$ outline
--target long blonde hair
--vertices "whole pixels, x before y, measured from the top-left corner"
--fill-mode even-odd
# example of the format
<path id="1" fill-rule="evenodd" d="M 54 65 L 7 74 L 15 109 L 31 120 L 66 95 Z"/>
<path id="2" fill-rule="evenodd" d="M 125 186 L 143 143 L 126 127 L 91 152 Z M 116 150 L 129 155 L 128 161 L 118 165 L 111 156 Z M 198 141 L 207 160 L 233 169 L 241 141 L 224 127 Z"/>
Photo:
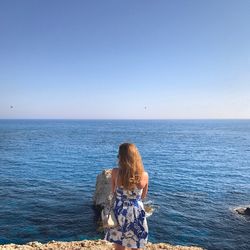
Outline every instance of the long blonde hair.
<path id="1" fill-rule="evenodd" d="M 136 186 L 140 181 L 142 177 L 142 173 L 144 172 L 144 169 L 141 157 L 139 152 L 137 148 L 134 144 L 130 143 L 124 143 L 119 146 L 118 162 L 119 170 L 119 179 L 123 187 L 130 190 L 135 188 Z"/>

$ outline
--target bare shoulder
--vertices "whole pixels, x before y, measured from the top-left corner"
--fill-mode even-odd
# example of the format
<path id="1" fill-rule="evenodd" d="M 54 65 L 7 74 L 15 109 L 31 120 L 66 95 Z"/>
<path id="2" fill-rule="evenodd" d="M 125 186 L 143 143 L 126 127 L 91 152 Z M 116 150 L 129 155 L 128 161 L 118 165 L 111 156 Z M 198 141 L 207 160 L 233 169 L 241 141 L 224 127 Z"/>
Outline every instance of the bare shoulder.
<path id="1" fill-rule="evenodd" d="M 118 172 L 118 168 L 117 167 L 112 169 L 112 173 L 117 173 Z"/>
<path id="2" fill-rule="evenodd" d="M 117 176 L 118 172 L 118 168 L 113 168 L 111 174 L 113 178 Z"/>
<path id="3" fill-rule="evenodd" d="M 148 173 L 144 171 L 142 174 L 141 183 L 140 182 L 140 187 L 143 188 L 148 184 L 148 178 L 149 180 Z"/>
<path id="4" fill-rule="evenodd" d="M 148 179 L 149 177 L 148 172 L 144 171 L 142 175 L 144 179 Z"/>

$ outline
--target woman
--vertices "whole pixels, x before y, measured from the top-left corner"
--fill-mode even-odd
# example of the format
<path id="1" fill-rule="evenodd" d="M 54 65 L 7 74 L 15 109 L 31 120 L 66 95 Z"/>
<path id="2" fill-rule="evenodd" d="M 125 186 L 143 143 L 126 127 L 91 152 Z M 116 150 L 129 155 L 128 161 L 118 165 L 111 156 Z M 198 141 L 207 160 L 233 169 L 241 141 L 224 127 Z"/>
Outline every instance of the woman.
<path id="1" fill-rule="evenodd" d="M 142 160 L 139 152 L 135 145 L 130 143 L 124 143 L 119 146 L 118 163 L 118 168 L 114 168 L 112 171 L 112 191 L 116 197 L 114 205 L 114 212 L 118 222 L 118 226 L 116 228 L 108 229 L 105 238 L 107 240 L 114 243 L 116 250 L 133 249 L 139 249 L 143 248 L 147 242 L 148 234 L 148 228 L 142 199 L 146 197 L 148 189 L 148 174 L 144 170 Z"/>

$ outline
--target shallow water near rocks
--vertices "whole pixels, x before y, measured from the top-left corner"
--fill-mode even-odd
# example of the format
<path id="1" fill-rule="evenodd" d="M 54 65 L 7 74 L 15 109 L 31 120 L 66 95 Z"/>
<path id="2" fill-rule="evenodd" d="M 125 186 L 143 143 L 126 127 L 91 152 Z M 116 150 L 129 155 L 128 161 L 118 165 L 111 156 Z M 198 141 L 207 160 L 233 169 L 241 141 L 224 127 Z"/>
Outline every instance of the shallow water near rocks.
<path id="1" fill-rule="evenodd" d="M 96 216 L 92 203 L 96 177 L 102 170 L 116 166 L 117 149 L 120 143 L 127 141 L 134 142 L 140 150 L 145 168 L 150 175 L 149 197 L 156 209 L 148 219 L 150 234 L 149 240 L 153 242 L 168 242 L 172 244 L 197 245 L 210 249 L 250 249 L 250 219 L 235 213 L 234 208 L 250 204 L 250 120 L 244 120 L 0 120 L 0 244 L 9 243 L 24 243 L 35 240 L 45 242 L 52 240 L 64 241 L 102 238 L 103 234 L 97 233 Z"/>

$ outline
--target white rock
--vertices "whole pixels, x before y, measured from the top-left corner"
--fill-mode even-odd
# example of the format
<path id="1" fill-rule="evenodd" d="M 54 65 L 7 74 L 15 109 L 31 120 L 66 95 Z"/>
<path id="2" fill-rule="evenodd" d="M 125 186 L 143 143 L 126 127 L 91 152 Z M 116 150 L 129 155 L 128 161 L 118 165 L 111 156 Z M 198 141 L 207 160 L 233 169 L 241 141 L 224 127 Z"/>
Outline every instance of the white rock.
<path id="1" fill-rule="evenodd" d="M 98 175 L 96 179 L 96 186 L 95 193 L 93 199 L 95 207 L 96 206 L 104 207 L 109 203 L 112 198 L 111 189 L 111 174 L 112 170 L 110 169 L 105 169 L 107 170 L 103 170 L 101 174 Z"/>

